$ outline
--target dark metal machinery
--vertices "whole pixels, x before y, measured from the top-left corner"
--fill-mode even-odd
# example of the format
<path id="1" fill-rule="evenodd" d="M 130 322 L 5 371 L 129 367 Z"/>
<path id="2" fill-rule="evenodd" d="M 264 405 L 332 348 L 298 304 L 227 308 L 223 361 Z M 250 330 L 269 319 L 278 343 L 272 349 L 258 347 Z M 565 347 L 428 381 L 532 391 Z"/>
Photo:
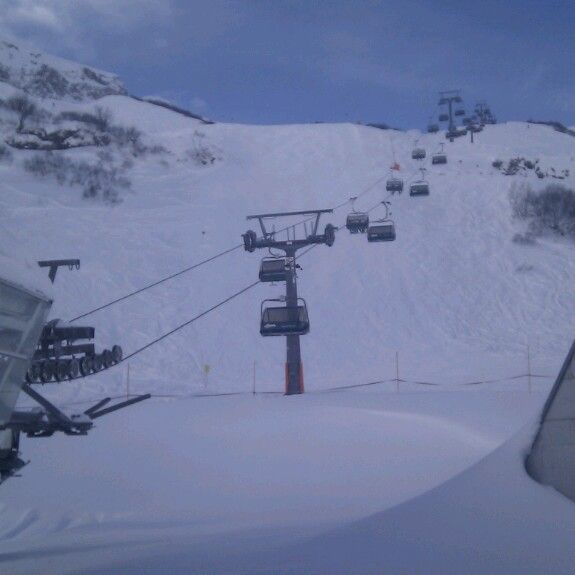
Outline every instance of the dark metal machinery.
<path id="1" fill-rule="evenodd" d="M 31 383 L 48 383 L 54 381 L 60 382 L 86 376 L 108 368 L 120 362 L 123 356 L 122 348 L 118 345 L 114 345 L 111 349 L 106 349 L 101 353 L 97 353 L 94 344 L 89 341 L 94 339 L 95 331 L 94 327 L 70 325 L 58 319 L 50 321 L 44 326 L 29 368 L 26 374 L 26 382 Z M 70 269 L 80 269 L 80 259 L 63 259 L 37 262 L 40 267 L 49 267 L 49 279 L 54 283 L 58 267 L 66 266 Z"/>
<path id="2" fill-rule="evenodd" d="M 49 278 L 53 284 L 54 283 L 56 276 L 58 268 L 63 266 L 67 266 L 71 270 L 75 268 L 76 270 L 80 269 L 80 259 L 62 259 L 60 260 L 50 260 L 38 261 L 39 267 L 49 267 Z"/>
<path id="3" fill-rule="evenodd" d="M 248 216 L 247 220 L 258 220 L 261 230 L 261 237 L 258 237 L 255 231 L 249 230 L 243 235 L 244 249 L 249 252 L 253 252 L 257 249 L 271 249 L 283 251 L 285 255 L 286 282 L 285 306 L 265 306 L 266 302 L 262 302 L 262 313 L 260 327 L 261 335 L 286 335 L 286 395 L 301 394 L 304 390 L 303 370 L 301 359 L 300 337 L 309 331 L 309 320 L 306 303 L 297 296 L 296 256 L 298 249 L 317 244 L 334 245 L 336 228 L 331 224 L 326 225 L 323 234 L 318 234 L 320 218 L 322 214 L 334 212 L 330 209 L 322 210 L 271 213 Z M 297 239 L 294 226 L 286 228 L 287 240 L 276 239 L 276 231 L 269 232 L 266 227 L 266 220 L 298 216 L 309 216 L 305 221 L 311 223 L 310 230 L 304 223 L 305 237 Z"/>
<path id="4" fill-rule="evenodd" d="M 41 335 L 46 328 L 45 323 L 52 301 L 34 288 L 28 288 L 3 277 L 0 272 L 0 483 L 17 473 L 28 463 L 20 458 L 20 434 L 24 433 L 29 437 L 48 437 L 57 432 L 62 432 L 68 435 L 84 435 L 92 428 L 94 419 L 149 398 L 148 394 L 134 397 L 112 405 L 110 398 L 103 399 L 82 413 L 65 413 L 32 388 L 29 384 L 24 383 L 25 375 Z M 21 390 L 39 405 L 32 410 L 16 409 L 16 403 Z M 73 328 L 82 330 L 87 328 Z"/>

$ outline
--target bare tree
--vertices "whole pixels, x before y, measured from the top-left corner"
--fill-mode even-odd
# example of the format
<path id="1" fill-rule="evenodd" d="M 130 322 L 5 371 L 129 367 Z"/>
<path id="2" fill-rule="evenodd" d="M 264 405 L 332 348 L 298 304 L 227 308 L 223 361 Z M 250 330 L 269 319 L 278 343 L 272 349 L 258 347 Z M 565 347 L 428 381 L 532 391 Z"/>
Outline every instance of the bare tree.
<path id="1" fill-rule="evenodd" d="M 29 118 L 35 115 L 38 111 L 36 106 L 30 99 L 25 96 L 14 96 L 5 101 L 6 107 L 13 112 L 18 115 L 19 122 L 18 120 L 17 132 L 20 133 L 23 131 L 25 123 Z"/>

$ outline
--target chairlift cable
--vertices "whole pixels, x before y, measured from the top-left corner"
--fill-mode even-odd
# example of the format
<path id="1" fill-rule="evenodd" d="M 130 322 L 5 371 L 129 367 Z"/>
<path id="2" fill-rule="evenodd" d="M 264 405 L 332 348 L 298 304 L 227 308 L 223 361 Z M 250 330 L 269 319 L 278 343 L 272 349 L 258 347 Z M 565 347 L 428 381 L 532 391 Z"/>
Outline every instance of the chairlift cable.
<path id="1" fill-rule="evenodd" d="M 91 315 L 95 313 L 141 293 L 195 269 L 196 269 L 225 255 L 243 247 L 243 243 L 236 245 L 197 263 L 145 286 L 110 301 L 104 304 L 79 315 L 69 320 L 70 323 Z M 374 188 L 378 184 L 385 178 L 381 177 L 362 190 L 356 198 L 363 196 Z M 347 199 L 334 207 L 334 211 L 348 204 L 351 200 Z M 277 231 L 273 231 L 275 235 L 288 230 L 290 226 L 287 226 Z M 315 219 L 311 217 L 298 222 L 296 226 Z"/>
<path id="2" fill-rule="evenodd" d="M 262 282 L 257 280 L 228 297 L 186 321 L 143 346 L 130 353 L 121 360 L 123 362 L 131 358 L 173 334 L 177 332 L 201 318 L 243 294 Z"/>
<path id="3" fill-rule="evenodd" d="M 233 247 L 223 251 L 202 261 L 161 279 L 136 290 L 91 310 L 75 317 L 69 321 L 70 323 L 90 315 L 131 297 L 177 277 L 195 269 L 201 266 L 217 259 L 242 247 L 243 247 L 243 244 L 238 244 Z"/>

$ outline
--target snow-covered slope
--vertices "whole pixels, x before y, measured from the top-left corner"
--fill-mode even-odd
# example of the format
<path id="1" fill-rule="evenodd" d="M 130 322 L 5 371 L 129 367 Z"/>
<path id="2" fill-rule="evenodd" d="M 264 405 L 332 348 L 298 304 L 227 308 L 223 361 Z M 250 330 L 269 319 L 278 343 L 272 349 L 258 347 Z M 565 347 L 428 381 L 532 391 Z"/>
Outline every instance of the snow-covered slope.
<path id="1" fill-rule="evenodd" d="M 117 76 L 86 66 L 39 52 L 31 52 L 10 42 L 0 41 L 0 81 L 8 83 L 24 91 L 30 95 L 42 98 L 79 101 L 96 99 L 106 95 L 127 93 Z"/>
<path id="2" fill-rule="evenodd" d="M 417 572 L 425 559 L 427 572 L 445 573 L 450 560 L 476 574 L 487 561 L 490 573 L 508 573 L 527 529 L 536 532 L 530 538 L 530 557 L 560 548 L 562 556 L 552 558 L 553 565 L 566 565 L 573 556 L 572 545 L 549 546 L 557 527 L 550 531 L 550 518 L 559 511 L 563 527 L 575 525 L 575 505 L 562 506 L 559 496 L 531 481 L 521 468 L 518 452 L 529 439 L 525 435 L 505 452 L 508 460 L 489 462 L 489 454 L 533 416 L 544 395 L 510 390 L 398 394 L 375 389 L 306 395 L 287 399 L 280 396 L 170 400 L 153 400 L 108 420 L 86 439 L 58 437 L 50 441 L 27 442 L 29 454 L 34 460 L 21 479 L 6 483 L 0 493 L 0 544 L 5 572 L 10 575 L 30 574 L 40 564 L 45 575 L 168 572 L 172 574 L 381 573 L 381 566 L 393 565 L 390 572 L 401 572 L 401 565 L 414 566 L 405 572 Z M 507 559 L 499 570 L 490 550 L 494 543 Z M 541 573 L 539 560 L 522 573 Z M 505 550 L 505 542 L 519 543 L 519 547 Z M 497 518 L 490 533 L 489 517 Z M 517 565 L 530 566 L 524 558 Z"/>
<path id="3" fill-rule="evenodd" d="M 525 372 L 526 344 L 530 345 L 539 371 L 560 361 L 572 338 L 571 310 L 575 302 L 574 244 L 546 238 L 529 247 L 511 241 L 521 226 L 512 220 L 507 193 L 514 184 L 543 185 L 534 175 L 507 177 L 491 166 L 492 160 L 523 156 L 559 170 L 570 167 L 575 151 L 575 140 L 544 126 L 515 123 L 488 126 L 473 145 L 461 139 L 447 146 L 449 164 L 428 167 L 431 196 L 413 199 L 406 193 L 392 200 L 398 240 L 390 244 L 368 244 L 363 236 L 350 236 L 342 229 L 333 248 L 319 247 L 301 260 L 300 292 L 309 304 L 312 330 L 303 340 L 304 367 L 309 388 L 395 377 L 395 351 L 400 353 L 401 375 L 407 378 L 441 380 L 482 379 Z M 54 179 L 36 179 L 21 169 L 21 162 L 33 152 L 14 150 L 12 163 L 0 164 L 3 243 L 10 252 L 32 259 L 81 257 L 82 271 L 58 274 L 54 314 L 67 319 L 242 242 L 240 236 L 249 226 L 244 216 L 256 212 L 331 207 L 370 188 L 356 205 L 366 209 L 387 197 L 384 186 L 390 164 L 396 160 L 407 183 L 416 177 L 418 165 L 409 156 L 415 138 L 430 152 L 437 150 L 443 136 L 393 132 L 352 125 L 283 126 L 261 127 L 219 124 L 208 126 L 165 110 L 121 96 L 109 96 L 98 101 L 123 125 L 135 125 L 168 153 L 138 159 L 126 173 L 133 183 L 118 206 L 81 198 L 82 191 L 59 186 Z M 210 390 L 250 389 L 255 361 L 257 385 L 269 389 L 282 389 L 284 344 L 280 339 L 264 340 L 258 334 L 259 300 L 281 294 L 280 286 L 260 286 L 133 360 L 132 375 L 141 390 L 195 391 L 207 384 Z M 91 317 L 103 346 L 118 342 L 129 352 L 256 279 L 260 255 L 238 251 Z M 124 376 L 122 367 L 92 380 L 84 389 L 118 388 Z M 199 165 L 194 156 L 198 140 L 213 152 L 214 164 Z M 325 219 L 342 226 L 349 204 Z M 70 158 L 90 157 L 91 147 L 65 152 Z M 207 382 L 203 366 L 210 365 Z"/>
<path id="4" fill-rule="evenodd" d="M 518 461 L 531 436 L 510 447 L 511 469 L 487 464 L 425 495 L 494 449 L 537 412 L 551 379 L 508 379 L 527 371 L 527 344 L 534 373 L 552 376 L 572 341 L 572 310 L 575 304 L 575 245 L 549 237 L 528 245 L 512 241 L 522 225 L 512 220 L 508 194 L 513 185 L 545 186 L 566 169 L 572 174 L 560 182 L 574 186 L 575 139 L 543 125 L 509 123 L 486 127 L 473 144 L 462 139 L 446 144 L 447 166 L 431 166 L 429 157 L 445 140 L 443 134 L 387 131 L 352 124 L 276 126 L 212 125 L 118 94 L 74 102 L 69 98 L 47 100 L 36 93 L 30 98 L 43 113 L 20 135 L 13 110 L 0 110 L 0 137 L 13 143 L 25 136 L 42 140 L 41 127 L 53 134 L 72 129 L 71 149 L 48 152 L 6 147 L 0 158 L 0 243 L 3 253 L 19 260 L 80 257 L 81 271 L 59 270 L 54 290 L 53 317 L 70 318 L 240 243 L 250 213 L 333 207 L 358 194 L 357 209 L 370 208 L 388 197 L 384 182 L 394 161 L 407 185 L 417 177 L 420 165 L 410 158 L 415 140 L 426 149 L 431 196 L 412 199 L 407 193 L 391 198 L 398 239 L 392 244 L 371 244 L 341 228 L 332 249 L 321 245 L 300 260 L 299 290 L 310 308 L 311 332 L 301 340 L 307 391 L 392 378 L 435 382 L 451 390 L 439 393 L 415 383 L 382 384 L 375 393 L 311 394 L 297 398 L 265 397 L 201 399 L 173 403 L 156 401 L 103 421 L 88 439 L 57 438 L 50 444 L 26 442 L 23 450 L 34 459 L 21 481 L 6 484 L 0 527 L 5 561 L 13 573 L 28 572 L 40 556 L 46 573 L 86 568 L 130 563 L 144 551 L 151 570 L 164 551 L 185 573 L 192 548 L 200 572 L 234 572 L 234 557 L 243 554 L 243 572 L 270 572 L 262 547 L 283 544 L 288 534 L 315 536 L 327 527 L 343 530 L 308 541 L 302 571 L 311 573 L 324 549 L 358 532 L 372 546 L 383 524 L 397 525 L 395 544 L 372 554 L 377 568 L 382 550 L 404 549 L 397 538 L 403 533 L 423 533 L 417 523 L 422 513 L 439 549 L 445 542 L 437 522 L 450 520 L 447 537 L 458 531 L 458 517 L 470 522 L 466 507 L 450 515 L 470 493 L 483 513 L 478 525 L 487 531 L 491 497 L 490 480 L 501 468 L 506 478 L 495 486 L 503 495 L 519 476 L 521 492 L 558 507 L 552 515 L 572 526 L 574 514 L 524 475 Z M 283 390 L 285 341 L 259 337 L 260 300 L 281 295 L 281 286 L 259 286 L 130 360 L 130 392 L 165 394 L 273 391 Z M 239 250 L 81 321 L 95 327 L 100 348 L 121 342 L 127 354 L 256 280 L 260 256 Z M 68 405 L 126 392 L 126 363 L 84 381 L 42 388 L 49 397 Z M 114 187 L 113 173 L 132 182 L 111 203 L 99 192 L 86 199 L 86 172 Z M 491 164 L 519 157 L 534 161 L 550 176 L 541 180 L 529 169 L 507 177 Z M 32 175 L 29 159 L 61 158 L 67 171 Z M 23 85 L 0 82 L 0 99 L 22 94 Z M 513 524 L 509 541 L 517 544 L 523 519 L 536 520 L 526 510 Z M 342 226 L 350 206 L 348 202 L 324 220 Z M 224 562 L 220 549 L 231 526 L 237 531 Z M 476 391 L 460 383 L 503 378 Z M 370 573 L 369 557 L 358 543 L 361 570 Z M 395 568 L 410 552 L 410 546 L 389 561 Z M 202 570 L 202 560 L 218 563 L 219 571 Z M 346 522 L 382 512 L 360 524 L 345 527 Z M 106 110 L 111 114 L 104 130 L 97 126 Z M 468 547 L 453 559 L 464 563 L 470 552 Z M 285 571 L 299 566 L 286 558 Z M 516 514 L 516 499 L 505 509 Z M 141 132 L 134 144 L 132 126 Z"/>

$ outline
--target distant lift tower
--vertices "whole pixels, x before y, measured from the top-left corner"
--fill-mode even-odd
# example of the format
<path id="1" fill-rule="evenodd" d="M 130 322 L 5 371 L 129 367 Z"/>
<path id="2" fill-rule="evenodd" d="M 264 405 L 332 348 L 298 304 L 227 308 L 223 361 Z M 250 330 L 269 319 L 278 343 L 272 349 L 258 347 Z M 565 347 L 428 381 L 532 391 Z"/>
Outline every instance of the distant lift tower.
<path id="1" fill-rule="evenodd" d="M 286 381 L 286 395 L 300 394 L 304 392 L 304 385 L 300 346 L 300 336 L 309 332 L 309 319 L 305 300 L 298 298 L 296 267 L 296 251 L 309 245 L 320 244 L 332 246 L 335 240 L 335 227 L 331 224 L 326 225 L 323 234 L 318 234 L 320 216 L 325 213 L 333 213 L 331 209 L 322 210 L 287 212 L 262 214 L 247 216 L 248 220 L 258 219 L 262 235 L 258 238 L 255 231 L 249 230 L 243 236 L 245 250 L 252 253 L 257 249 L 279 250 L 285 252 L 285 257 L 272 256 L 264 258 L 261 263 L 259 277 L 262 282 L 270 282 L 285 281 L 286 287 L 285 298 L 262 301 L 260 332 L 262 336 L 286 336 L 287 345 L 285 375 Z M 275 231 L 268 231 L 265 221 L 296 216 L 309 216 L 305 221 L 295 225 L 303 225 L 304 238 L 296 238 L 296 226 L 290 226 L 285 229 L 286 239 L 277 239 Z M 307 221 L 311 224 L 308 231 Z"/>
<path id="2" fill-rule="evenodd" d="M 439 122 L 448 122 L 448 128 L 446 136 L 451 142 L 460 135 L 464 135 L 466 131 L 458 131 L 456 127 L 456 118 L 466 115 L 462 105 L 464 104 L 460 94 L 460 90 L 451 90 L 440 92 L 439 107 L 446 106 L 448 109 L 442 109 L 439 115 Z"/>

